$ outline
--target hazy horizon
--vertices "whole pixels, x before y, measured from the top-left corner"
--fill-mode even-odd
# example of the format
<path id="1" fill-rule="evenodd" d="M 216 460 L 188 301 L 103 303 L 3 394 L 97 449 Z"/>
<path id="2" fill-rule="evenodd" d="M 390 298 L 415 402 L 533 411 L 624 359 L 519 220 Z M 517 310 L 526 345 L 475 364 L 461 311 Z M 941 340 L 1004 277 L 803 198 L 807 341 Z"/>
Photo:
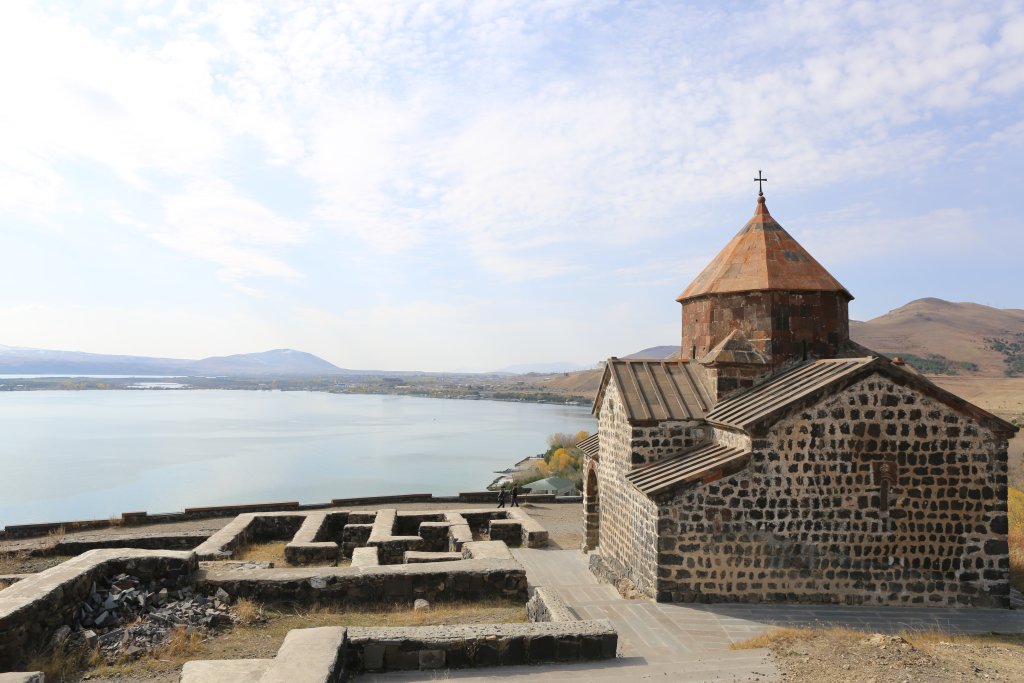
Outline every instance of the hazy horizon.
<path id="1" fill-rule="evenodd" d="M 924 296 L 1020 309 L 1016 162 L 1024 141 L 1024 8 L 1011 3 L 913 2 L 882 5 L 817 2 L 715 3 L 564 1 L 305 4 L 137 1 L 126 3 L 7 3 L 0 6 L 0 57 L 15 67 L 0 72 L 6 107 L 0 114 L 0 204 L 5 256 L 0 273 L 0 345 L 97 353 L 195 359 L 292 347 L 352 369 L 480 370 L 560 361 L 582 364 L 678 339 L 679 309 L 674 299 L 753 214 L 759 168 L 771 214 L 854 295 L 850 316 L 865 321 Z"/>

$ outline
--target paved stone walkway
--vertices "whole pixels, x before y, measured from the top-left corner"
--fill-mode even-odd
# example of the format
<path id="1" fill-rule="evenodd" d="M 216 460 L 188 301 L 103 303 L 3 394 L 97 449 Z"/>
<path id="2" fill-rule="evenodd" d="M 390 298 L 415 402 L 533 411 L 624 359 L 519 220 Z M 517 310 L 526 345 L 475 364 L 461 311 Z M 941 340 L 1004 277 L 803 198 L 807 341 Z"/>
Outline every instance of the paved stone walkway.
<path id="1" fill-rule="evenodd" d="M 582 619 L 609 618 L 619 633 L 619 656 L 616 660 L 575 665 L 547 665 L 444 672 L 435 676 L 425 672 L 409 672 L 359 677 L 363 680 L 384 682 L 453 679 L 468 682 L 504 680 L 521 681 L 629 681 L 658 680 L 684 683 L 781 681 L 782 677 L 765 650 L 729 650 L 730 643 L 742 641 L 777 626 L 811 626 L 842 625 L 874 632 L 936 629 L 970 633 L 999 632 L 1024 632 L 1024 610 L 859 607 L 800 605 L 713 605 L 662 604 L 647 600 L 623 600 L 611 586 L 599 582 L 586 568 L 586 557 L 576 550 L 514 549 L 513 554 L 526 567 L 530 585 L 555 587 L 571 609 Z"/>

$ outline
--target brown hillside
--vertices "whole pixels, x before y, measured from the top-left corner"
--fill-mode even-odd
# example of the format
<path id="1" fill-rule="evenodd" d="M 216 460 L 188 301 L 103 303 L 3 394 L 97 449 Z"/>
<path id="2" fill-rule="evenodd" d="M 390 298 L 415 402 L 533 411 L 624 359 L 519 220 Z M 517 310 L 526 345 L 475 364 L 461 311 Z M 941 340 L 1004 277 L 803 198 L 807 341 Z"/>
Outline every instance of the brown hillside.
<path id="1" fill-rule="evenodd" d="M 977 377 L 1004 377 L 1006 366 L 1001 354 L 987 347 L 985 337 L 1010 338 L 1024 334 L 1024 309 L 999 309 L 973 303 L 954 303 L 931 297 L 914 301 L 867 322 L 851 321 L 850 326 L 851 337 L 857 342 L 873 350 L 888 354 L 913 354 L 924 358 L 929 354 L 938 354 L 950 360 L 974 363 L 978 366 Z"/>
<path id="2" fill-rule="evenodd" d="M 552 391 L 579 396 L 583 396 L 593 399 L 597 394 L 604 369 L 595 369 L 554 375 L 541 380 L 541 386 Z"/>

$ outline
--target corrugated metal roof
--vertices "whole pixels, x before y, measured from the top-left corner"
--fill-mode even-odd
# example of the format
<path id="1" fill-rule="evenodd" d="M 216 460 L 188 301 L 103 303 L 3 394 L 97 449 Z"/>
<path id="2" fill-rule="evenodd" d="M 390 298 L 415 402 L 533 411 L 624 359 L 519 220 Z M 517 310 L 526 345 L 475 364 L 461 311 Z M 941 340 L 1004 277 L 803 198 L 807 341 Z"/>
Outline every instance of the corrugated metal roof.
<path id="1" fill-rule="evenodd" d="M 676 300 L 681 300 L 711 294 L 766 290 L 803 291 L 840 291 L 852 300 L 850 293 L 791 236 L 769 214 L 763 197 L 759 197 L 755 215 Z"/>
<path id="2" fill-rule="evenodd" d="M 642 492 L 649 496 L 664 492 L 674 487 L 698 481 L 720 469 L 741 464 L 742 459 L 749 457 L 751 452 L 718 444 L 710 444 L 689 452 L 627 473 L 626 478 Z"/>
<path id="3" fill-rule="evenodd" d="M 613 376 L 623 398 L 628 419 L 633 423 L 656 422 L 668 420 L 702 420 L 713 405 L 695 373 L 701 371 L 684 361 L 668 361 L 612 358 L 607 362 L 604 376 L 594 406 L 594 413 L 598 412 L 609 381 Z"/>
<path id="4" fill-rule="evenodd" d="M 820 389 L 877 361 L 875 357 L 813 360 L 800 365 L 744 393 L 721 402 L 710 413 L 707 418 L 711 423 L 745 429 L 772 413 L 785 407 L 791 403 Z"/>
<path id="5" fill-rule="evenodd" d="M 594 456 L 598 454 L 599 450 L 599 432 L 592 435 L 576 443 L 576 447 L 589 456 Z"/>

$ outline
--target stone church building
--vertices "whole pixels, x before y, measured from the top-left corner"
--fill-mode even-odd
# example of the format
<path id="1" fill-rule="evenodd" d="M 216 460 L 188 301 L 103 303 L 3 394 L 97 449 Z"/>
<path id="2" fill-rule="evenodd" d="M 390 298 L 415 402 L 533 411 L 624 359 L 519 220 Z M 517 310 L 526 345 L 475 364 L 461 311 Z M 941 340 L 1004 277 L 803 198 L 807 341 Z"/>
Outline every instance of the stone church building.
<path id="1" fill-rule="evenodd" d="M 666 360 L 608 359 L 594 408 L 599 434 L 584 442 L 585 545 L 593 571 L 612 580 L 626 579 L 639 591 L 660 601 L 741 602 L 770 601 L 863 604 L 1008 606 L 1007 447 L 1015 426 L 944 390 L 902 363 L 857 345 L 849 339 L 848 302 L 854 297 L 772 218 L 761 195 L 754 216 L 677 299 L 682 304 L 682 344 L 677 358 Z"/>

